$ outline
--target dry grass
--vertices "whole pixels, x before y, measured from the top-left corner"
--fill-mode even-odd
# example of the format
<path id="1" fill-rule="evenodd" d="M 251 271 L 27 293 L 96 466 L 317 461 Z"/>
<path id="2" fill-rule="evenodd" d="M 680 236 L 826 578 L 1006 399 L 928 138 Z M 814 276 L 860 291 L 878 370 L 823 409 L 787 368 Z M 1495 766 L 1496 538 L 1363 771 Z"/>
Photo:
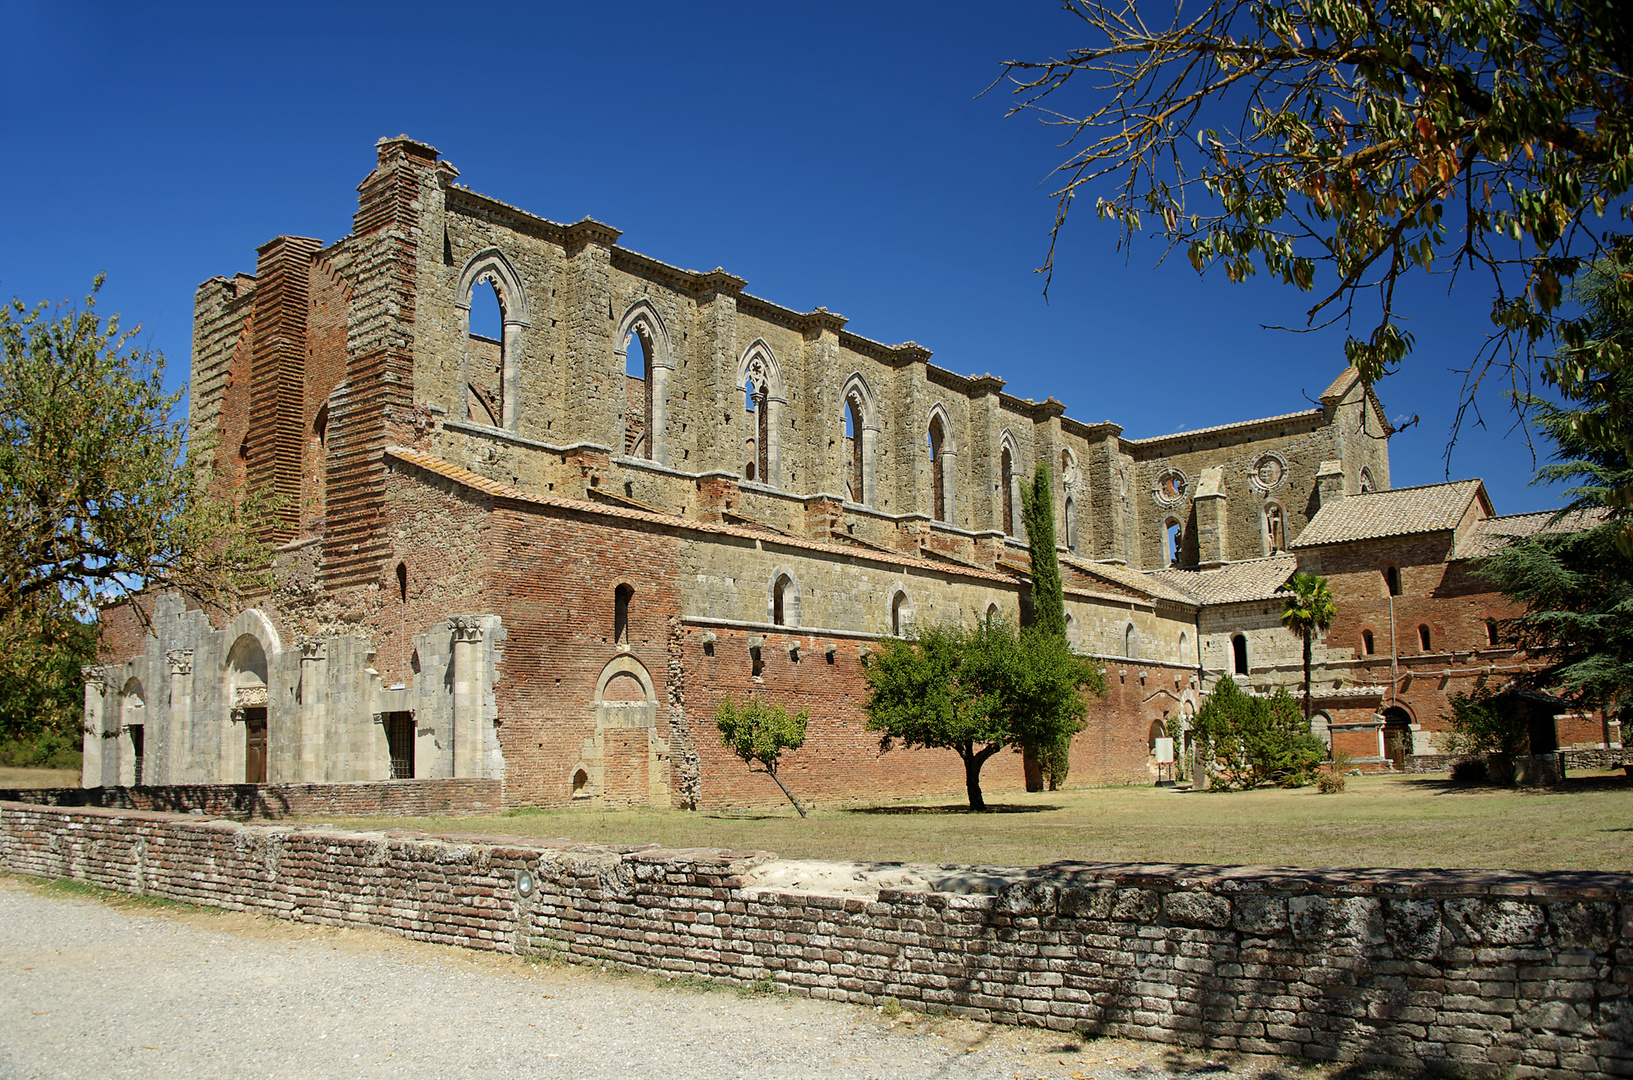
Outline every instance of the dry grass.
<path id="1" fill-rule="evenodd" d="M 1562 790 L 1542 792 L 1455 786 L 1438 777 L 1351 777 L 1346 793 L 1324 796 L 1311 789 L 1201 794 L 1154 788 L 1083 789 L 1034 795 L 1005 794 L 988 814 L 970 814 L 960 801 L 820 808 L 804 821 L 788 810 L 743 813 L 522 811 L 495 817 L 394 819 L 322 818 L 342 828 L 407 828 L 439 833 L 526 835 L 613 844 L 770 850 L 788 858 L 1026 866 L 1066 860 L 1365 867 L 1369 866 L 1633 871 L 1633 784 L 1618 776 L 1575 778 Z"/>
<path id="2" fill-rule="evenodd" d="M 81 779 L 80 769 L 56 769 L 0 767 L 0 789 L 30 789 L 68 787 L 79 787 Z"/>

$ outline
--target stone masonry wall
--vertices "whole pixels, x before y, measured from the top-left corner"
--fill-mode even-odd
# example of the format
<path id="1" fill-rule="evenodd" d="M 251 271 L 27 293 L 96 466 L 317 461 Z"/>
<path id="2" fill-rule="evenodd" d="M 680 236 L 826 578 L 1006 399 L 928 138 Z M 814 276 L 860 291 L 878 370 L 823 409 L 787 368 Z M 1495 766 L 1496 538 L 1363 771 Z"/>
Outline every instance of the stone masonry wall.
<path id="1" fill-rule="evenodd" d="M 772 856 L 749 852 L 621 850 L 593 846 L 358 834 L 98 810 L 62 810 L 0 804 L 0 865 L 10 872 L 79 879 L 105 887 L 322 924 L 378 927 L 417 939 L 505 952 L 541 951 L 660 972 L 749 982 L 766 976 L 799 994 L 869 1004 L 890 1000 L 970 1018 L 1231 1050 L 1477 1075 L 1574 1078 L 1633 1074 L 1633 882 L 1623 875 L 1381 870 L 1300 872 L 1263 869 L 1071 864 L 982 876 L 990 891 L 971 895 L 881 888 L 875 900 L 756 888 L 754 874 Z"/>
<path id="2" fill-rule="evenodd" d="M 0 790 L 0 801 L 59 807 L 93 807 L 114 810 L 177 812 L 195 811 L 240 820 L 316 815 L 375 816 L 384 817 L 441 815 L 492 814 L 501 808 L 502 783 L 494 779 L 448 779 L 393 782 L 253 785 L 249 784 L 212 784 L 123 787 Z"/>

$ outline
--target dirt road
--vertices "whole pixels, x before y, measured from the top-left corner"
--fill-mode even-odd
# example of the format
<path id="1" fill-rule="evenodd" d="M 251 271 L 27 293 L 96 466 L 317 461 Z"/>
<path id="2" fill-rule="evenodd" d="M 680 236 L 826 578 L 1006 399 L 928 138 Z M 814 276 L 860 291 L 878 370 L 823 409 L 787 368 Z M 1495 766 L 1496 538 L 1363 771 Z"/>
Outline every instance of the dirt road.
<path id="1" fill-rule="evenodd" d="M 376 931 L 319 929 L 260 917 L 148 903 L 106 894 L 77 894 L 20 878 L 0 878 L 0 1078 L 284 1078 L 369 1077 L 500 1080 L 511 1077 L 640 1080 L 721 1080 L 725 1078 L 1055 1078 L 1291 1076 L 1293 1068 L 1265 1060 L 1215 1061 L 1154 1045 L 1108 1040 L 1082 1042 L 1070 1036 L 913 1016 L 782 995 L 706 987 L 409 942 Z"/>

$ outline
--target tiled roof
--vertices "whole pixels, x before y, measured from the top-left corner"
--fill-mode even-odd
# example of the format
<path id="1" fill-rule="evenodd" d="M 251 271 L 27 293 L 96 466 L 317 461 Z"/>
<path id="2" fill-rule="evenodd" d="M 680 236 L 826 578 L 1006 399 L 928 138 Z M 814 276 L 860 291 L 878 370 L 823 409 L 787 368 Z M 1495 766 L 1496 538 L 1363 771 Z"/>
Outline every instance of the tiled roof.
<path id="1" fill-rule="evenodd" d="M 1084 573 L 1100 577 L 1114 584 L 1148 597 L 1193 606 L 1199 603 L 1198 598 L 1171 584 L 1157 579 L 1154 575 L 1132 569 L 1117 563 L 1093 562 L 1063 555 L 1059 561 Z"/>
<path id="2" fill-rule="evenodd" d="M 1270 425 L 1280 422 L 1299 420 L 1308 421 L 1322 415 L 1322 409 L 1313 409 L 1263 418 L 1236 422 L 1138 439 L 1123 440 L 1131 445 L 1141 447 L 1162 443 L 1169 440 L 1183 440 L 1256 425 Z"/>
<path id="3" fill-rule="evenodd" d="M 833 554 L 846 558 L 921 569 L 942 574 L 1012 585 L 1015 579 L 1008 574 L 930 560 L 910 554 L 868 550 L 836 543 L 770 534 L 756 528 L 714 524 L 665 513 L 633 509 L 618 505 L 528 492 L 485 477 L 426 452 L 405 447 L 389 446 L 385 450 L 386 456 L 428 471 L 471 489 L 516 502 L 576 511 L 604 517 L 666 525 L 687 531 L 730 536 Z"/>
<path id="4" fill-rule="evenodd" d="M 1353 495 L 1323 506 L 1289 547 L 1296 549 L 1353 541 L 1451 530 L 1457 526 L 1470 504 L 1483 491 L 1482 482 L 1477 479 Z"/>
<path id="5" fill-rule="evenodd" d="M 1453 558 L 1458 559 L 1482 558 L 1497 553 L 1511 538 L 1534 535 L 1545 532 L 1572 532 L 1586 529 L 1604 520 L 1608 511 L 1602 508 L 1567 511 L 1555 521 L 1559 511 L 1544 511 L 1483 519 L 1474 523 L 1459 544 Z"/>
<path id="6" fill-rule="evenodd" d="M 1297 558 L 1291 554 L 1282 553 L 1268 557 L 1225 564 L 1219 568 L 1207 570 L 1172 569 L 1153 572 L 1149 576 L 1195 596 L 1203 604 L 1221 604 L 1276 599 L 1283 584 L 1290 578 L 1297 568 Z"/>

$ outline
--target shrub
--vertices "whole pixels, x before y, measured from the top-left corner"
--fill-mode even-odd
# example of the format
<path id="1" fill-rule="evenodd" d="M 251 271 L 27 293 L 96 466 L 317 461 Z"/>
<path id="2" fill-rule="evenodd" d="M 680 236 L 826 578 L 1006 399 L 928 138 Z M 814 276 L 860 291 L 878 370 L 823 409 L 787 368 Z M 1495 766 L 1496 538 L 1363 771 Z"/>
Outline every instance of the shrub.
<path id="1" fill-rule="evenodd" d="M 1221 680 L 1193 720 L 1192 730 L 1200 748 L 1199 761 L 1207 761 L 1220 788 L 1249 788 L 1268 783 L 1294 788 L 1310 783 L 1326 754 L 1325 746 L 1312 735 L 1297 703 L 1281 688 L 1270 699 L 1248 696 L 1228 677 Z"/>
<path id="2" fill-rule="evenodd" d="M 1342 793 L 1346 787 L 1346 780 L 1343 774 L 1337 771 L 1323 770 L 1317 774 L 1315 782 L 1318 792 L 1324 794 Z"/>
<path id="3" fill-rule="evenodd" d="M 76 769 L 82 766 L 83 751 L 74 739 L 59 731 L 48 729 L 28 739 L 13 739 L 0 744 L 0 767 L 27 768 Z"/>
<path id="4" fill-rule="evenodd" d="M 1450 775 L 1452 781 L 1460 783 L 1485 783 L 1488 779 L 1488 772 L 1485 760 L 1481 757 L 1463 757 L 1455 760 L 1452 765 Z"/>

